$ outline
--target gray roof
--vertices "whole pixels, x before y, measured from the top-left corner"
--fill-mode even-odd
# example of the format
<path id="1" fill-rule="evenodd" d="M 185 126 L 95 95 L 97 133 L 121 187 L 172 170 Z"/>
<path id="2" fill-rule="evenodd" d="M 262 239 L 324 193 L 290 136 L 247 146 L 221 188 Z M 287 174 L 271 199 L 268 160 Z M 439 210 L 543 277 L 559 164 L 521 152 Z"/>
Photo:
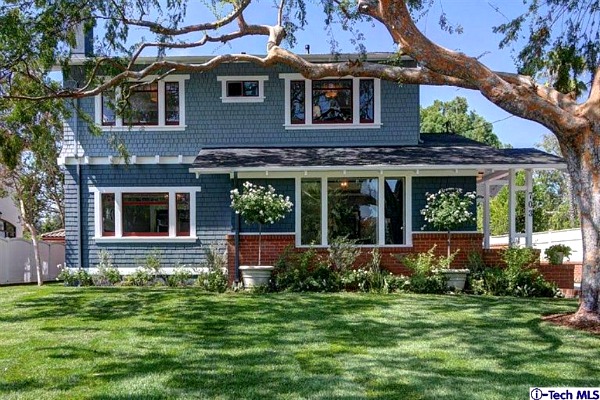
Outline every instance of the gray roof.
<path id="1" fill-rule="evenodd" d="M 360 146 L 338 147 L 249 147 L 207 148 L 201 149 L 193 164 L 192 169 L 200 171 L 204 170 L 297 169 L 316 167 L 322 168 L 333 167 L 371 167 L 375 168 L 418 167 L 429 168 L 442 167 L 507 167 L 516 166 L 536 168 L 551 167 L 560 168 L 564 167 L 564 162 L 561 158 L 533 148 L 507 149 L 497 149 L 455 134 L 421 134 L 421 144 L 405 146 Z"/>

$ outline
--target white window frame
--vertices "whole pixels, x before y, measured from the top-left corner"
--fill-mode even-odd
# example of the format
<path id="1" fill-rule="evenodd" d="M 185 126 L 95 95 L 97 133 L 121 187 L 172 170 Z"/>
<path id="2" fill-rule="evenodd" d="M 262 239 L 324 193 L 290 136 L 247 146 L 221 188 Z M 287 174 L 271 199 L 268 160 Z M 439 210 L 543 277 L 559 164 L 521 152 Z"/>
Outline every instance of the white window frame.
<path id="1" fill-rule="evenodd" d="M 170 75 L 157 81 L 158 87 L 158 125 L 130 125 L 124 124 L 122 115 L 115 115 L 115 124 L 110 126 L 102 125 L 102 94 L 95 95 L 95 123 L 103 131 L 182 131 L 186 129 L 185 112 L 185 81 L 190 79 L 190 75 Z M 175 82 L 179 83 L 179 125 L 169 125 L 165 124 L 165 119 L 166 113 L 165 108 L 165 82 Z M 159 77 L 157 76 L 148 76 L 138 82 L 151 82 Z M 115 91 L 115 97 L 119 97 L 120 93 L 117 87 Z"/>
<path id="2" fill-rule="evenodd" d="M 301 74 L 295 73 L 280 73 L 279 78 L 284 80 L 285 84 L 285 117 L 284 128 L 290 130 L 315 129 L 376 129 L 381 128 L 381 80 L 376 78 L 356 77 L 349 76 L 339 77 L 327 77 L 321 79 L 351 79 L 353 83 L 353 122 L 350 124 L 312 124 L 312 80 L 304 78 Z M 360 123 L 360 79 L 374 79 L 374 123 Z M 305 124 L 291 124 L 291 81 L 305 81 Z"/>
<path id="3" fill-rule="evenodd" d="M 295 224 L 296 228 L 295 237 L 296 247 L 328 247 L 328 198 L 327 194 L 328 184 L 328 179 L 334 179 L 345 178 L 350 179 L 354 178 L 373 179 L 378 179 L 378 196 L 377 203 L 378 207 L 377 226 L 377 239 L 375 244 L 358 245 L 361 247 L 412 247 L 412 175 L 403 173 L 387 173 L 383 174 L 372 171 L 369 173 L 326 173 L 316 174 L 309 176 L 297 176 L 295 182 L 295 191 L 296 217 Z M 321 243 L 313 246 L 300 243 L 301 241 L 301 179 L 321 179 Z M 404 179 L 404 233 L 405 237 L 404 244 L 385 244 L 385 179 L 394 179 Z"/>
<path id="4" fill-rule="evenodd" d="M 217 76 L 217 81 L 221 82 L 221 98 L 222 103 L 253 103 L 264 102 L 265 98 L 264 86 L 264 82 L 270 78 L 265 75 L 260 75 L 258 76 Z M 237 82 L 239 81 L 258 81 L 258 85 L 259 95 L 246 97 L 242 96 L 227 96 L 227 82 Z"/>
<path id="5" fill-rule="evenodd" d="M 201 191 L 201 187 L 105 187 L 99 188 L 93 187 L 89 189 L 94 195 L 94 240 L 98 243 L 133 243 L 137 242 L 150 243 L 181 242 L 188 243 L 192 243 L 198 240 L 196 233 L 196 194 Z M 123 236 L 122 215 L 122 193 L 169 193 L 169 232 L 168 236 Z M 176 193 L 190 193 L 190 236 L 177 236 L 176 227 Z M 115 194 L 115 236 L 102 236 L 102 194 Z"/>

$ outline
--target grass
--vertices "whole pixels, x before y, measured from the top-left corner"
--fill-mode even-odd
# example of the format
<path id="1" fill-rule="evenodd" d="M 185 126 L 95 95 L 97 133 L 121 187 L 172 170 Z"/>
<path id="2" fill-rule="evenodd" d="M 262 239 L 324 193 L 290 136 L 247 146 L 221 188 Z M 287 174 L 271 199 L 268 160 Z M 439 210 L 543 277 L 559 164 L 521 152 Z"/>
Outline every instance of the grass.
<path id="1" fill-rule="evenodd" d="M 600 380 L 600 337 L 569 330 L 541 322 L 539 315 L 576 310 L 573 300 L 544 300 L 459 296 L 333 294 L 204 294 L 195 289 L 137 288 L 69 288 L 53 285 L 42 287 L 0 287 L 0 398 L 5 399 L 320 399 L 527 399 L 529 386 L 596 386 Z"/>

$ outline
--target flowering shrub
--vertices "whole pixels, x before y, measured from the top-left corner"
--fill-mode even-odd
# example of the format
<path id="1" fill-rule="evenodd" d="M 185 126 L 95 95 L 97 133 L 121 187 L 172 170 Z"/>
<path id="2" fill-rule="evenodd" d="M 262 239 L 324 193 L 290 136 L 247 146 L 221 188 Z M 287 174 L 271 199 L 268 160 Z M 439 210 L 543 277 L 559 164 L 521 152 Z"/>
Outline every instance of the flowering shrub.
<path id="1" fill-rule="evenodd" d="M 432 224 L 435 228 L 447 231 L 457 228 L 467 222 L 474 221 L 475 217 L 471 209 L 477 196 L 475 192 L 465 192 L 460 188 L 447 188 L 439 190 L 436 194 L 426 193 L 427 204 L 421 211 L 421 215 L 423 215 L 426 222 Z M 427 227 L 423 225 L 423 230 Z"/>
<path id="2" fill-rule="evenodd" d="M 285 214 L 291 211 L 293 205 L 288 196 L 279 195 L 275 193 L 275 189 L 269 185 L 267 187 L 259 186 L 247 181 L 243 185 L 243 190 L 241 194 L 237 189 L 231 190 L 231 207 L 244 218 L 245 222 L 250 224 L 257 223 L 259 226 L 259 256 L 258 263 L 260 266 L 261 250 L 261 232 L 263 224 L 272 224 L 285 217 Z"/>

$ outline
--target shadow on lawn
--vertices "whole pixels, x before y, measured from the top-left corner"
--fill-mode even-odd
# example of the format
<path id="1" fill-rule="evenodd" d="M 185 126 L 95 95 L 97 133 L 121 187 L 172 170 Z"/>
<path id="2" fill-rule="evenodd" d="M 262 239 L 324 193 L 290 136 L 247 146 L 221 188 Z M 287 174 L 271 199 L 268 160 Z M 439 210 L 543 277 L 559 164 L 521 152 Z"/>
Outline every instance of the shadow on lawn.
<path id="1" fill-rule="evenodd" d="M 222 295 L 202 294 L 193 289 L 125 289 L 96 288 L 87 290 L 60 289 L 56 294 L 19 301 L 19 312 L 7 317 L 11 322 L 45 320 L 67 316 L 79 322 L 73 326 L 54 326 L 40 328 L 57 333 L 77 329 L 102 332 L 113 329 L 134 338 L 129 346 L 105 344 L 101 350 L 89 343 L 79 342 L 52 348 L 39 348 L 54 360 L 67 359 L 95 360 L 87 376 L 74 383 L 58 379 L 52 389 L 75 391 L 92 383 L 106 388 L 101 394 L 91 395 L 91 399 L 236 398 L 247 399 L 281 398 L 342 399 L 379 398 L 513 398 L 521 392 L 526 397 L 529 386 L 589 386 L 591 376 L 598 376 L 600 353 L 592 351 L 577 357 L 579 367 L 584 373 L 566 376 L 550 372 L 564 370 L 564 365 L 573 365 L 574 348 L 557 329 L 548 329 L 532 311 L 544 312 L 549 306 L 547 301 L 486 298 L 462 296 L 402 296 L 397 298 L 367 295 L 301 295 L 289 294 L 267 295 Z M 155 377 L 147 387 L 128 390 L 129 381 Z M 7 390 L 27 391 L 39 382 L 24 382 Z M 600 341 L 594 338 L 579 338 L 597 346 Z M 571 303 L 557 302 L 556 308 L 572 307 Z M 0 396 L 7 389 L 0 384 Z"/>

